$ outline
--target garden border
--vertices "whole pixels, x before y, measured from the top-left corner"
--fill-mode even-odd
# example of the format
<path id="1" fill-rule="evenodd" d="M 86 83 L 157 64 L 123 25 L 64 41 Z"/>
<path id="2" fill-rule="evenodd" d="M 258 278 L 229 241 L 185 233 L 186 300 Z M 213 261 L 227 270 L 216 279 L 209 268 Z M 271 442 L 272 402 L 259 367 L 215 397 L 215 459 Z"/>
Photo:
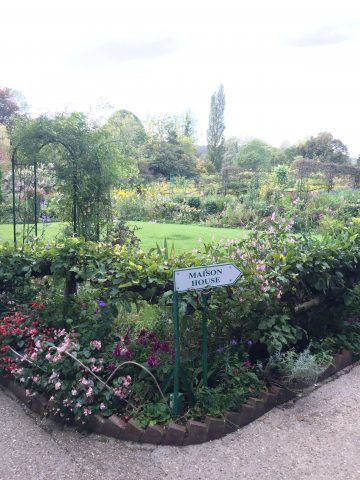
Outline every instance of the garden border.
<path id="1" fill-rule="evenodd" d="M 98 414 L 93 415 L 86 421 L 74 422 L 77 427 L 118 439 L 158 445 L 164 445 L 181 446 L 198 444 L 217 439 L 247 425 L 276 406 L 284 403 L 296 397 L 295 393 L 282 387 L 272 386 L 268 391 L 264 391 L 257 397 L 252 397 L 236 411 L 226 411 L 223 418 L 206 417 L 204 422 L 189 420 L 186 426 L 171 422 L 167 425 L 151 425 L 144 429 L 139 426 L 134 419 L 130 419 L 126 422 L 116 415 L 106 418 Z M 11 391 L 20 401 L 37 414 L 44 415 L 51 409 L 51 403 L 41 393 L 27 396 L 25 388 L 11 379 L 0 376 L 0 384 Z M 351 352 L 344 350 L 342 352 L 334 355 L 332 363 L 320 377 L 320 382 L 355 362 L 356 358 Z M 50 417 L 54 420 L 65 424 L 75 424 L 64 418 L 51 414 Z"/>

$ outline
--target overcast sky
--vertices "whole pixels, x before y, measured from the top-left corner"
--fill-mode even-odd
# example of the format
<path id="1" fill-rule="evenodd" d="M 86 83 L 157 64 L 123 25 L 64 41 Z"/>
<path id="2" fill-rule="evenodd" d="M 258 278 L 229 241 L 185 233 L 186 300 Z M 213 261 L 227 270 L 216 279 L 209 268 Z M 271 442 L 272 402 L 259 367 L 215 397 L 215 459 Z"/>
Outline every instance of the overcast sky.
<path id="1" fill-rule="evenodd" d="M 0 11 L 0 85 L 16 89 L 24 94 L 33 114 L 78 110 L 88 112 L 107 102 L 113 106 L 113 110 L 128 109 L 144 120 L 148 117 L 184 113 L 191 110 L 197 122 L 198 142 L 205 144 L 211 94 L 223 83 L 226 97 L 225 121 L 227 137 L 260 138 L 276 146 L 286 141 L 292 143 L 326 130 L 345 143 L 354 157 L 360 155 L 360 0 L 171 0 L 96 0 L 2 0 Z"/>

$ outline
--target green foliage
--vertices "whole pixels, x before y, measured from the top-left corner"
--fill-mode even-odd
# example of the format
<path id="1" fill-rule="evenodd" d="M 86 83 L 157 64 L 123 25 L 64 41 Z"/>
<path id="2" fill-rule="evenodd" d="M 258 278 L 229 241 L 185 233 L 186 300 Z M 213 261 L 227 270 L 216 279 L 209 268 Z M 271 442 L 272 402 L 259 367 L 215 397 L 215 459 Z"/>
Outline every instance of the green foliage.
<path id="1" fill-rule="evenodd" d="M 187 203 L 190 207 L 194 208 L 199 209 L 201 205 L 201 199 L 199 197 L 193 196 L 187 199 Z"/>
<path id="2" fill-rule="evenodd" d="M 171 419 L 170 413 L 168 405 L 162 402 L 156 403 L 148 403 L 143 406 L 142 409 L 135 413 L 133 417 L 143 429 L 150 425 L 160 424 L 164 424 L 170 421 Z"/>
<path id="3" fill-rule="evenodd" d="M 297 343 L 297 341 L 302 340 L 303 332 L 299 327 L 291 325 L 289 315 L 283 314 L 282 315 L 276 314 L 261 320 L 257 326 L 257 330 L 253 336 L 254 339 L 259 341 L 266 346 L 267 350 L 270 354 L 280 350 L 285 347 Z"/>
<path id="4" fill-rule="evenodd" d="M 127 159 L 123 158 L 110 130 L 91 125 L 84 115 L 79 113 L 73 113 L 69 115 L 58 115 L 53 118 L 44 116 L 30 120 L 20 119 L 14 123 L 11 133 L 13 151 L 17 161 L 23 159 L 30 164 L 36 158 L 39 163 L 52 161 L 57 179 L 57 189 L 62 195 L 62 220 L 71 222 L 75 233 L 87 239 L 99 239 L 101 230 L 111 225 L 112 220 L 111 199 L 111 189 L 120 174 L 124 176 L 130 172 Z"/>
<path id="5" fill-rule="evenodd" d="M 341 164 L 349 162 L 348 148 L 339 140 L 333 138 L 332 134 L 326 132 L 322 132 L 315 137 L 311 137 L 297 147 L 298 155 L 308 159 L 313 159 L 322 162 L 327 162 Z"/>
<path id="6" fill-rule="evenodd" d="M 241 168 L 256 171 L 266 171 L 270 170 L 271 166 L 271 162 L 274 149 L 263 141 L 256 139 L 245 142 L 241 145 L 236 160 L 237 163 Z"/>
<path id="7" fill-rule="evenodd" d="M 261 391 L 261 384 L 250 362 L 246 359 L 246 355 L 236 346 L 228 348 L 223 352 L 217 354 L 212 362 L 209 377 L 210 389 L 199 384 L 196 389 L 197 404 L 189 411 L 188 416 L 201 418 L 205 415 L 209 415 L 217 417 L 222 417 L 225 411 L 236 411 L 251 396 L 255 396 Z"/>
<path id="8" fill-rule="evenodd" d="M 149 170 L 156 178 L 163 177 L 170 179 L 174 177 L 181 177 L 192 178 L 197 176 L 195 150 L 194 140 L 191 135 L 187 135 L 183 133 L 186 129 L 186 125 L 180 124 L 179 119 L 167 116 L 160 120 L 153 120 L 148 127 L 148 137 L 143 149 L 143 155 L 148 165 Z"/>
<path id="9" fill-rule="evenodd" d="M 273 172 L 277 185 L 281 187 L 285 187 L 287 184 L 289 180 L 289 168 L 285 165 L 277 165 L 279 166 L 275 167 Z"/>

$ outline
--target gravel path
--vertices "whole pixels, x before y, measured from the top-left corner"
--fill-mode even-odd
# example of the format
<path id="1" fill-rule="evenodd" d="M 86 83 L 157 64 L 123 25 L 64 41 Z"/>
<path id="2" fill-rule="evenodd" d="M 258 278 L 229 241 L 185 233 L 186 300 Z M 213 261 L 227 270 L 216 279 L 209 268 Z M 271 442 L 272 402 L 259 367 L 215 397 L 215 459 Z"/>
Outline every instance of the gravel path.
<path id="1" fill-rule="evenodd" d="M 48 421 L 41 421 L 35 416 L 25 411 L 19 403 L 11 398 L 8 392 L 0 389 L 0 480 L 9 480 L 24 478 L 31 480 L 73 480 L 121 480 L 125 479 L 138 480 L 231 480 L 283 480 L 360 480 L 360 366 L 356 366 L 349 372 L 325 384 L 308 396 L 275 409 L 243 429 L 221 439 L 201 445 L 180 448 L 172 447 L 158 447 L 122 442 L 95 435 L 83 435 L 70 428 L 63 428 Z"/>

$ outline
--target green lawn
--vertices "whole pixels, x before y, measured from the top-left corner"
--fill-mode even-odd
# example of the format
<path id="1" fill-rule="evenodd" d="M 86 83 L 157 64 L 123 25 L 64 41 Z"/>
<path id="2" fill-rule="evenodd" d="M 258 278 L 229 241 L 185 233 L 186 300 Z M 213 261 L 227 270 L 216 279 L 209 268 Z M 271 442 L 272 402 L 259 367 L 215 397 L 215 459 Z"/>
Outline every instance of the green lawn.
<path id="1" fill-rule="evenodd" d="M 50 223 L 45 225 L 40 223 L 38 226 L 38 235 L 42 234 L 43 230 L 45 230 L 45 238 L 49 240 L 55 239 L 59 235 L 61 234 L 63 227 L 64 229 L 65 224 L 59 223 Z M 8 242 L 13 243 L 13 224 L 0 224 L 0 244 Z M 22 230 L 23 232 L 22 226 L 18 225 L 17 228 L 17 240 L 19 244 L 22 243 Z"/>
<path id="2" fill-rule="evenodd" d="M 141 240 L 141 245 L 144 251 L 156 246 L 156 242 L 162 246 L 166 237 L 168 241 L 169 247 L 174 243 L 175 251 L 178 252 L 190 250 L 202 244 L 223 239 L 238 239 L 243 238 L 246 234 L 246 230 L 242 229 L 236 229 L 216 228 L 193 225 L 163 224 L 152 224 L 145 222 L 127 222 L 131 225 L 136 225 L 140 228 L 135 233 Z M 45 233 L 45 239 L 53 239 L 60 235 L 64 224 L 58 223 L 46 224 Z M 6 224 L 0 225 L 0 243 L 11 242 L 13 238 L 12 225 Z M 18 226 L 18 241 L 21 242 L 21 235 L 22 229 Z M 39 224 L 39 232 L 42 231 L 43 226 Z"/>
<path id="3" fill-rule="evenodd" d="M 221 239 L 238 239 L 242 238 L 246 235 L 247 231 L 243 229 L 238 229 L 216 228 L 194 225 L 164 224 L 152 224 L 145 222 L 127 222 L 131 225 L 136 225 L 141 228 L 134 233 L 141 239 L 143 249 L 147 250 L 157 245 L 156 242 L 162 247 L 166 237 L 170 248 L 174 242 L 175 252 L 187 251 L 199 246 L 204 243 L 208 243 L 212 241 L 218 241 Z"/>

